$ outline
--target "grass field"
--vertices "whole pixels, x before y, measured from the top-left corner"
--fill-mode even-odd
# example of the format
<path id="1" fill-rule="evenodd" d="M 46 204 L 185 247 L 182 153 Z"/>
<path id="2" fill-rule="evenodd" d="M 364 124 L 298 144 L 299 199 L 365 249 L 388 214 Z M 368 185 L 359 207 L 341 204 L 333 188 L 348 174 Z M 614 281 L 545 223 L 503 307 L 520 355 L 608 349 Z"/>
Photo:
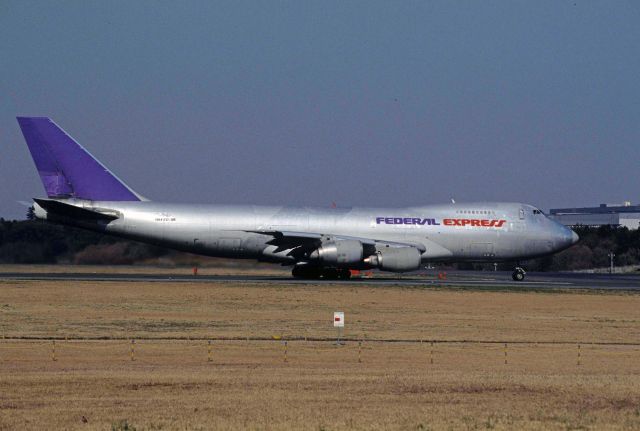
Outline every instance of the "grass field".
<path id="1" fill-rule="evenodd" d="M 4 339 L 0 341 L 0 429 L 544 429 L 639 429 L 640 423 L 640 295 L 629 293 L 471 291 L 467 290 L 329 285 L 258 285 L 231 283 L 148 283 L 0 281 L 0 326 Z M 334 310 L 345 310 L 347 343 L 341 347 L 328 342 L 303 341 L 336 336 L 330 322 Z M 274 337 L 288 339 L 286 361 L 283 341 L 265 341 Z M 57 337 L 54 362 L 50 337 Z M 384 339 L 416 340 L 396 343 L 377 341 Z M 81 340 L 95 337 L 116 338 L 111 340 Z M 136 339 L 131 361 L 131 339 Z M 359 354 L 358 339 L 364 340 Z"/>

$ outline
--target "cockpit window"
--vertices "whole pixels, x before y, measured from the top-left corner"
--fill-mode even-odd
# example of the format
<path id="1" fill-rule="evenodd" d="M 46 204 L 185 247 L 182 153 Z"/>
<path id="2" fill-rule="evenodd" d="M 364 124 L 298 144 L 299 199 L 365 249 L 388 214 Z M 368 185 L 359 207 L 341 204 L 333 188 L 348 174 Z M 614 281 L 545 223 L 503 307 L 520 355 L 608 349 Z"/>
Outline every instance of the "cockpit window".
<path id="1" fill-rule="evenodd" d="M 533 209 L 533 214 L 543 214 L 543 212 L 541 210 L 537 209 Z"/>

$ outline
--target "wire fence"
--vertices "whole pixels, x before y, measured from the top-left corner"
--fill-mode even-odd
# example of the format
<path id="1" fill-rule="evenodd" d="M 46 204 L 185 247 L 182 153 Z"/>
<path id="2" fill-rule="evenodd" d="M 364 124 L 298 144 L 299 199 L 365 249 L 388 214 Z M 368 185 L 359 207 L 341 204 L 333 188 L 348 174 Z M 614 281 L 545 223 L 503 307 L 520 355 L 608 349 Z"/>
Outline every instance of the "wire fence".
<path id="1" fill-rule="evenodd" d="M 581 367 L 607 364 L 613 366 L 620 364 L 640 370 L 640 343 L 600 342 L 527 341 L 461 340 L 409 340 L 323 339 L 299 338 L 285 339 L 240 337 L 234 338 L 201 338 L 197 339 L 175 338 L 88 338 L 19 337 L 0 339 L 0 364 L 50 361 L 69 364 L 87 362 L 124 362 L 214 364 L 306 363 L 321 362 L 328 364 L 334 362 L 358 364 L 377 363 L 413 364 L 418 363 L 427 366 L 453 366 L 457 364 L 504 366 L 523 366 L 544 361 L 555 367 Z"/>

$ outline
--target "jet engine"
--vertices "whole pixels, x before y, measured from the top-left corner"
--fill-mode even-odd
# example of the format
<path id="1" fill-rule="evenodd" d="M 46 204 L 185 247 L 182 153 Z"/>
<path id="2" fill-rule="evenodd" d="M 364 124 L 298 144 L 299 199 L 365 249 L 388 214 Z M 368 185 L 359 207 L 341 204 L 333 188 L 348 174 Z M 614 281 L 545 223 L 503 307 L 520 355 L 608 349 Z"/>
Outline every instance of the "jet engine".
<path id="1" fill-rule="evenodd" d="M 363 254 L 363 246 L 361 242 L 356 240 L 339 240 L 335 241 L 328 241 L 324 243 L 310 254 L 309 258 L 316 260 L 316 259 L 326 265 L 334 265 L 339 266 L 353 264 L 362 262 Z"/>
<path id="2" fill-rule="evenodd" d="M 420 267 L 421 259 L 421 254 L 418 249 L 411 247 L 397 247 L 393 248 L 389 247 L 378 250 L 376 253 L 366 258 L 364 262 L 383 271 L 398 272 L 403 272 L 416 270 Z"/>

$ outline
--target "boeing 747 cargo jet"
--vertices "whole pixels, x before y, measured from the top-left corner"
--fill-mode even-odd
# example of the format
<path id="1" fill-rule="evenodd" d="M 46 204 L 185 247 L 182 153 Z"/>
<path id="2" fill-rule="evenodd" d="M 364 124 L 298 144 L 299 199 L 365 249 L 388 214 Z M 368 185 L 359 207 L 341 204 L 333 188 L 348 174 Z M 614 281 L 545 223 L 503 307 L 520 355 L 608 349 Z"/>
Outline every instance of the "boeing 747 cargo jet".
<path id="1" fill-rule="evenodd" d="M 549 255 L 570 247 L 578 241 L 578 236 L 570 229 L 548 218 L 536 207 L 527 204 L 482 202 L 465 204 L 428 205 L 403 208 L 325 208 L 175 204 L 149 201 L 126 185 L 48 117 L 18 117 L 18 121 L 48 197 L 34 199 L 35 216 L 40 219 L 203 255 L 258 260 L 290 265 L 294 277 L 313 278 L 349 278 L 351 269 L 376 269 L 393 272 L 417 271 L 424 263 L 447 262 L 514 262 Z M 519 281 L 524 280 L 525 272 L 516 262 L 512 279 Z"/>

